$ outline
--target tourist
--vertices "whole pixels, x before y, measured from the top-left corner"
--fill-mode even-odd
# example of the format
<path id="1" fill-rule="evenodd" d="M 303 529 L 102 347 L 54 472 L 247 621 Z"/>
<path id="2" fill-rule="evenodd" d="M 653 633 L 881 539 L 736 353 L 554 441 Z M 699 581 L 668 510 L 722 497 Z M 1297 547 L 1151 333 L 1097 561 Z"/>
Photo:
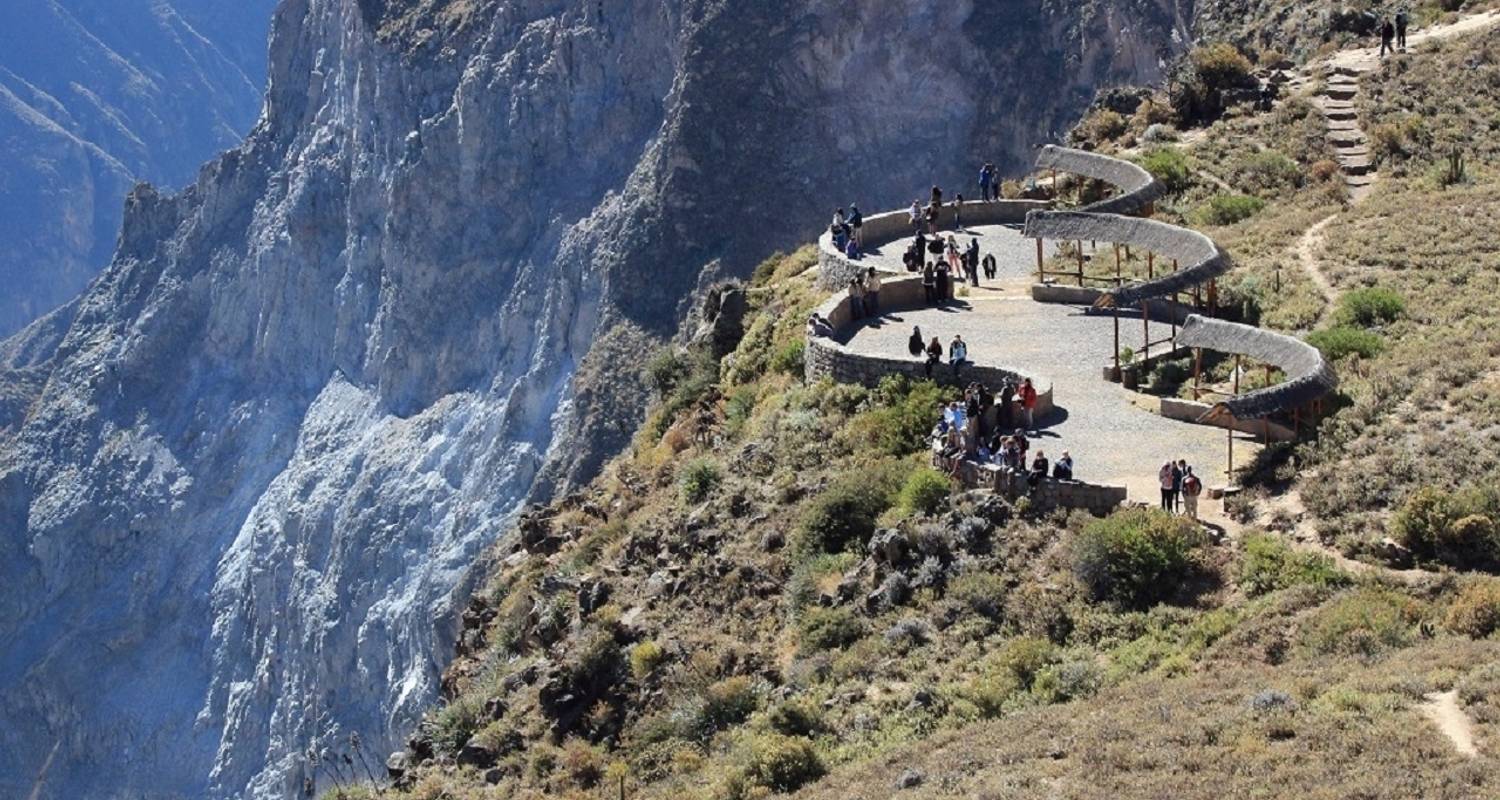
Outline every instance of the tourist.
<path id="1" fill-rule="evenodd" d="M 1069 481 L 1073 480 L 1073 461 L 1068 451 L 1064 451 L 1062 455 L 1055 464 L 1053 468 L 1053 478 L 1060 480 L 1065 480 Z"/>
<path id="2" fill-rule="evenodd" d="M 881 288 L 881 280 L 872 266 L 867 272 L 864 283 L 864 290 L 866 310 L 867 315 L 874 317 L 879 315 L 879 296 Z"/>
<path id="3" fill-rule="evenodd" d="M 858 276 L 850 280 L 848 288 L 848 297 L 850 302 L 851 316 L 851 320 L 857 320 L 861 319 L 865 316 L 864 297 L 864 285 Z"/>
<path id="4" fill-rule="evenodd" d="M 845 213 L 843 208 L 838 208 L 834 213 L 832 220 L 832 227 L 836 228 L 840 228 L 844 226 L 846 221 Z"/>
<path id="5" fill-rule="evenodd" d="M 915 233 L 920 238 L 922 234 L 923 211 L 918 200 L 914 199 L 909 210 L 909 222 Z"/>
<path id="6" fill-rule="evenodd" d="M 903 254 L 903 265 L 904 271 L 909 272 L 917 271 L 917 266 L 920 262 L 917 255 L 918 245 L 914 245 L 907 247 Z"/>
<path id="7" fill-rule="evenodd" d="M 1194 521 L 1198 521 L 1198 499 L 1202 492 L 1203 488 L 1201 481 L 1193 472 L 1191 467 L 1187 465 L 1184 469 L 1181 486 L 1184 511 L 1188 517 Z"/>
<path id="8" fill-rule="evenodd" d="M 840 253 L 846 252 L 847 238 L 844 225 L 836 224 L 830 227 L 834 249 Z"/>
<path id="9" fill-rule="evenodd" d="M 933 264 L 929 261 L 926 265 L 922 274 L 922 278 L 925 301 L 927 305 L 932 306 L 938 304 L 937 278 L 936 271 Z"/>
<path id="10" fill-rule="evenodd" d="M 959 251 L 957 246 L 956 239 L 953 235 L 949 235 L 946 239 L 944 246 L 944 258 L 950 271 L 957 272 L 959 269 Z"/>
<path id="11" fill-rule="evenodd" d="M 938 262 L 936 269 L 936 291 L 939 304 L 952 298 L 952 285 L 951 274 L 946 262 Z"/>
<path id="12" fill-rule="evenodd" d="M 925 374 L 928 379 L 932 378 L 933 370 L 934 366 L 940 362 L 943 356 L 943 348 L 938 337 L 933 336 L 926 350 L 927 356 L 927 360 L 925 366 Z"/>
<path id="13" fill-rule="evenodd" d="M 852 260 L 859 260 L 862 256 L 858 243 L 852 236 L 847 238 L 844 249 L 846 257 Z"/>
<path id="14" fill-rule="evenodd" d="M 1039 450 L 1031 462 L 1030 471 L 1028 477 L 1028 483 L 1033 487 L 1037 486 L 1048 474 L 1049 468 L 1049 463 L 1043 451 Z"/>
<path id="15" fill-rule="evenodd" d="M 993 254 L 987 254 L 983 256 L 982 264 L 985 277 L 989 280 L 995 280 L 997 273 L 997 262 Z"/>
<path id="16" fill-rule="evenodd" d="M 962 367 L 968 363 L 967 356 L 967 345 L 963 341 L 959 335 L 956 334 L 949 346 L 949 362 L 954 374 L 954 379 L 957 380 L 960 376 Z"/>
<path id="17" fill-rule="evenodd" d="M 1014 402 L 1016 394 L 1016 386 L 1008 381 L 1003 384 L 999 398 L 998 422 L 1001 430 L 1008 430 L 1014 426 Z"/>
<path id="18" fill-rule="evenodd" d="M 1174 493 L 1173 500 L 1175 509 L 1181 505 L 1183 482 L 1187 472 L 1188 466 L 1185 459 L 1179 459 L 1176 464 L 1176 468 L 1174 478 Z"/>
<path id="19" fill-rule="evenodd" d="M 1382 24 L 1380 32 L 1381 38 L 1380 57 L 1384 58 L 1388 51 L 1394 51 L 1393 42 L 1395 35 L 1395 28 L 1390 19 L 1386 18 Z"/>
<path id="20" fill-rule="evenodd" d="M 1023 380 L 1019 390 L 1019 398 L 1025 415 L 1027 430 L 1036 430 L 1035 417 L 1035 410 L 1038 400 L 1038 394 L 1033 384 L 1032 379 L 1028 377 Z"/>
<path id="21" fill-rule="evenodd" d="M 968 275 L 972 286 L 979 287 L 979 279 L 978 274 L 979 270 L 980 250 L 977 238 L 972 238 L 968 246 L 966 257 L 966 271 Z"/>
<path id="22" fill-rule="evenodd" d="M 989 162 L 985 162 L 980 171 L 979 176 L 979 183 L 981 190 L 982 200 L 988 203 L 991 199 L 991 189 L 994 179 L 994 165 Z"/>
<path id="23" fill-rule="evenodd" d="M 1405 52 L 1407 48 L 1407 31 L 1409 24 L 1409 13 L 1404 7 L 1395 15 L 1395 23 L 1396 45 L 1401 52 Z"/>
<path id="24" fill-rule="evenodd" d="M 930 199 L 930 205 L 934 207 L 941 207 L 942 201 L 942 191 L 939 186 L 934 185 L 931 190 Z"/>
<path id="25" fill-rule="evenodd" d="M 953 203 L 954 215 L 954 224 L 956 229 L 960 231 L 964 231 L 964 228 L 961 217 L 964 200 L 962 194 L 957 194 Z"/>
<path id="26" fill-rule="evenodd" d="M 915 358 L 919 358 L 924 354 L 925 344 L 919 326 L 914 326 L 912 335 L 909 340 L 908 347 L 910 355 Z"/>
<path id="27" fill-rule="evenodd" d="M 926 211 L 926 216 L 928 233 L 934 235 L 938 234 L 940 217 L 941 206 L 935 203 L 929 205 Z"/>
<path id="28" fill-rule="evenodd" d="M 822 337 L 827 338 L 833 336 L 833 328 L 830 322 L 815 312 L 809 319 L 807 327 L 807 332 L 810 337 Z"/>
<path id="29" fill-rule="evenodd" d="M 1161 492 L 1161 510 L 1171 513 L 1175 512 L 1176 506 L 1176 493 L 1180 480 L 1180 474 L 1175 463 L 1169 459 L 1160 469 L 1158 475 Z"/>
<path id="30" fill-rule="evenodd" d="M 847 223 L 851 227 L 852 238 L 861 248 L 863 247 L 862 230 L 863 219 L 860 211 L 857 206 L 851 203 Z"/>

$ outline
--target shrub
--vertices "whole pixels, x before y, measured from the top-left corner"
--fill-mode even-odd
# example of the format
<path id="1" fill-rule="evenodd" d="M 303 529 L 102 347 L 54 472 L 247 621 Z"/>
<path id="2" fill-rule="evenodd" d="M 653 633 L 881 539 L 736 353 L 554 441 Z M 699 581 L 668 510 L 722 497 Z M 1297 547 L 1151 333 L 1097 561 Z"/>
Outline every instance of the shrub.
<path id="1" fill-rule="evenodd" d="M 850 425 L 851 435 L 872 445 L 876 451 L 893 456 L 904 456 L 926 448 L 928 435 L 937 419 L 937 409 L 944 396 L 942 390 L 930 381 L 913 382 L 903 376 L 886 376 L 871 396 L 875 407 L 853 418 Z"/>
<path id="2" fill-rule="evenodd" d="M 1304 642 L 1319 653 L 1372 656 L 1389 649 L 1404 647 L 1412 641 L 1411 629 L 1420 619 L 1420 606 L 1413 600 L 1390 590 L 1377 588 L 1362 588 L 1348 593 L 1319 611 L 1308 625 L 1304 626 Z"/>
<path id="3" fill-rule="evenodd" d="M 821 553 L 837 553 L 856 546 L 863 546 L 874 532 L 877 518 L 891 505 L 891 492 L 889 488 L 863 474 L 850 474 L 840 479 L 810 502 L 803 513 L 798 527 L 794 533 L 794 545 L 804 557 Z"/>
<path id="4" fill-rule="evenodd" d="M 1149 151 L 1141 160 L 1141 166 L 1149 172 L 1171 192 L 1175 194 L 1186 190 L 1191 183 L 1190 172 L 1186 155 L 1178 148 L 1164 147 Z"/>
<path id="5" fill-rule="evenodd" d="M 1202 543 L 1202 532 L 1191 521 L 1152 509 L 1130 509 L 1102 519 L 1092 520 L 1076 535 L 1073 548 L 1073 570 L 1095 598 L 1111 600 L 1126 606 L 1146 607 L 1170 598 L 1184 580 L 1191 576 L 1195 568 L 1194 554 Z"/>
<path id="6" fill-rule="evenodd" d="M 680 470 L 678 480 L 681 497 L 686 503 L 695 504 L 701 502 L 718 486 L 722 479 L 722 475 L 719 466 L 710 459 L 703 458 L 690 460 Z"/>
<path id="7" fill-rule="evenodd" d="M 767 716 L 767 721 L 772 730 L 782 735 L 811 737 L 826 729 L 820 708 L 811 704 L 794 700 L 789 700 L 772 707 Z"/>
<path id="8" fill-rule="evenodd" d="M 897 506 L 904 511 L 913 514 L 929 515 L 938 511 L 951 492 L 951 484 L 948 477 L 931 468 L 923 467 L 912 473 L 904 483 L 898 495 Z"/>
<path id="9" fill-rule="evenodd" d="M 995 660 L 995 666 L 1013 677 L 1017 686 L 1024 690 L 1030 690 L 1041 672 L 1055 661 L 1055 651 L 1053 645 L 1048 640 L 1031 637 L 1019 637 L 1008 641 Z"/>
<path id="10" fill-rule="evenodd" d="M 750 679 L 744 676 L 734 676 L 711 684 L 704 692 L 701 713 L 701 728 L 707 732 L 718 731 L 743 722 L 759 708 L 759 698 Z"/>
<path id="11" fill-rule="evenodd" d="M 1326 182 L 1331 180 L 1341 172 L 1341 168 L 1338 162 L 1331 159 L 1320 159 L 1312 164 L 1309 170 L 1309 174 L 1317 181 L 1322 182 Z"/>
<path id="12" fill-rule="evenodd" d="M 438 752 L 454 755 L 464 746 L 479 728 L 483 709 L 480 701 L 473 696 L 465 695 L 457 698 L 440 709 L 432 720 L 432 739 L 434 747 Z"/>
<path id="13" fill-rule="evenodd" d="M 798 629 L 798 646 L 804 652 L 816 652 L 845 647 L 859 641 L 866 633 L 864 622 L 848 609 L 840 607 L 830 608 L 811 608 L 801 619 Z"/>
<path id="14" fill-rule="evenodd" d="M 648 363 L 647 372 L 652 387 L 661 398 L 667 396 L 687 374 L 689 370 L 688 360 L 671 347 L 667 347 L 659 351 Z"/>
<path id="15" fill-rule="evenodd" d="M 785 344 L 772 355 L 769 366 L 772 371 L 797 376 L 803 375 L 805 368 L 805 340 L 798 338 Z"/>
<path id="16" fill-rule="evenodd" d="M 1302 183 L 1302 170 L 1296 161 L 1279 151 L 1273 150 L 1265 150 L 1247 156 L 1234 167 L 1240 184 L 1257 193 L 1265 193 L 1298 186 Z"/>
<path id="17" fill-rule="evenodd" d="M 1472 583 L 1463 589 L 1450 607 L 1445 618 L 1445 626 L 1451 631 L 1477 639 L 1488 637 L 1500 628 L 1500 581 L 1485 580 Z"/>
<path id="18" fill-rule="evenodd" d="M 1255 596 L 1296 585 L 1310 585 L 1324 587 L 1338 587 L 1348 583 L 1348 576 L 1335 567 L 1332 559 L 1315 553 L 1297 552 L 1279 537 L 1265 534 L 1253 534 L 1246 539 L 1244 556 L 1240 568 L 1240 583 L 1248 594 Z"/>
<path id="19" fill-rule="evenodd" d="M 1253 66 L 1248 58 L 1232 45 L 1226 42 L 1218 42 L 1194 48 L 1189 54 L 1189 61 L 1197 78 L 1208 90 L 1215 91 L 1254 85 Z"/>
<path id="20" fill-rule="evenodd" d="M 1404 301 L 1400 294 L 1388 288 L 1376 287 L 1369 287 L 1351 291 L 1340 297 L 1337 318 L 1340 325 L 1369 327 L 1393 322 L 1405 312 Z"/>
<path id="21" fill-rule="evenodd" d="M 643 679 L 650 675 L 665 661 L 666 655 L 662 647 L 654 641 L 646 641 L 635 645 L 631 650 L 629 656 L 630 669 L 633 676 L 638 679 Z"/>
<path id="22" fill-rule="evenodd" d="M 1127 130 L 1127 122 L 1121 114 L 1109 109 L 1098 109 L 1081 120 L 1071 134 L 1075 142 L 1101 144 L 1110 142 L 1125 134 Z"/>
<path id="23" fill-rule="evenodd" d="M 1320 350 L 1330 361 L 1339 361 L 1351 355 L 1357 355 L 1362 358 L 1369 359 L 1378 355 L 1384 350 L 1384 340 L 1376 333 L 1346 326 L 1337 326 L 1312 332 L 1307 335 L 1306 342 Z"/>
<path id="24" fill-rule="evenodd" d="M 976 613 L 997 620 L 1001 615 L 1008 589 L 1004 579 L 992 573 L 977 571 L 966 571 L 950 583 L 948 590 L 948 596 Z"/>
<path id="25" fill-rule="evenodd" d="M 1435 560 L 1455 566 L 1473 568 L 1491 568 L 1500 562 L 1500 545 L 1493 521 L 1500 513 L 1500 494 L 1493 489 L 1472 489 L 1456 493 L 1429 486 L 1420 488 L 1411 494 L 1392 518 L 1391 535 L 1422 561 Z"/>
<path id="26" fill-rule="evenodd" d="M 794 614 L 815 603 L 825 588 L 832 588 L 841 578 L 844 572 L 858 562 L 858 558 L 854 553 L 843 552 L 832 554 L 819 554 L 811 557 L 799 564 L 787 582 L 784 595 L 788 607 Z"/>
<path id="27" fill-rule="evenodd" d="M 748 761 L 744 771 L 745 777 L 754 784 L 778 793 L 791 792 L 823 776 L 827 771 L 808 739 L 772 734 L 756 737 L 750 744 Z"/>
<path id="28" fill-rule="evenodd" d="M 604 776 L 605 768 L 604 756 L 599 748 L 577 739 L 571 739 L 563 746 L 558 765 L 574 784 L 582 788 L 589 789 L 597 785 Z"/>
<path id="29" fill-rule="evenodd" d="M 1211 198 L 1207 204 L 1199 208 L 1195 217 L 1201 225 L 1221 226 L 1233 224 L 1249 218 L 1264 208 L 1265 202 L 1257 197 L 1246 195 L 1237 195 L 1219 194 Z"/>

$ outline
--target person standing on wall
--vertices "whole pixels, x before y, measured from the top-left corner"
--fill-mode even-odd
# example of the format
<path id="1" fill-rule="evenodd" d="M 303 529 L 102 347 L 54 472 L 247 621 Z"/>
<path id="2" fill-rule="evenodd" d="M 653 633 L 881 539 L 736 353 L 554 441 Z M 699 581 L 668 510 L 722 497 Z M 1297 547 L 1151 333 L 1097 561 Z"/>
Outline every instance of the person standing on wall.
<path id="1" fill-rule="evenodd" d="M 875 269 L 871 266 L 868 270 L 864 280 L 865 311 L 868 316 L 875 317 L 879 315 L 879 296 L 881 288 L 881 281 Z"/>
<path id="2" fill-rule="evenodd" d="M 850 282 L 848 289 L 848 296 L 850 304 L 851 321 L 857 321 L 865 316 L 864 295 L 864 284 L 860 277 L 856 276 Z"/>
<path id="3" fill-rule="evenodd" d="M 852 230 L 852 239 L 858 244 L 859 248 L 863 249 L 863 241 L 862 230 L 863 218 L 861 213 L 856 204 L 851 203 L 848 218 L 848 223 Z"/>
<path id="4" fill-rule="evenodd" d="M 985 162 L 980 171 L 979 176 L 979 184 L 981 189 L 982 201 L 989 202 L 992 196 L 992 186 L 994 178 L 994 168 L 993 164 L 989 162 Z"/>

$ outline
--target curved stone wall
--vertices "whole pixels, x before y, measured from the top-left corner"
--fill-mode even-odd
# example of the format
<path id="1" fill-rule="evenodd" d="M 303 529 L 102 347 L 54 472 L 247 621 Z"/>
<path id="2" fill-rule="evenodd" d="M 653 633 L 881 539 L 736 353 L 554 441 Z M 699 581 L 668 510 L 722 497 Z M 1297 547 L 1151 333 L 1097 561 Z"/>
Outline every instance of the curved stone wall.
<path id="1" fill-rule="evenodd" d="M 1043 201 L 1004 200 L 986 203 L 977 201 L 966 202 L 962 212 L 966 226 L 1023 224 L 1030 212 L 1050 207 L 1049 203 Z M 858 273 L 869 268 L 870 264 L 864 261 L 852 261 L 833 247 L 832 233 L 826 230 L 818 239 L 820 275 L 820 285 L 826 288 L 842 288 Z M 901 210 L 866 216 L 863 221 L 863 237 L 866 247 L 880 247 L 900 240 L 912 234 L 908 210 Z M 954 231 L 954 210 L 949 204 L 940 209 L 938 222 L 940 230 Z"/>
<path id="2" fill-rule="evenodd" d="M 835 338 L 809 337 L 804 356 L 806 381 L 811 382 L 826 378 L 842 383 L 851 383 L 873 388 L 886 376 L 900 374 L 915 379 L 926 378 L 923 359 L 879 356 L 857 353 L 838 340 L 838 336 L 848 332 L 852 322 L 848 296 L 841 292 L 815 310 L 830 321 L 835 330 Z M 1028 375 L 1000 366 L 974 364 L 962 369 L 962 380 L 955 380 L 946 362 L 934 369 L 933 379 L 941 384 L 958 387 L 976 381 L 997 392 L 1007 381 L 1019 385 L 1024 378 L 1031 377 L 1038 390 L 1037 418 L 1042 420 L 1053 408 L 1051 383 L 1040 376 Z M 885 312 L 894 312 L 924 307 L 924 294 L 920 277 L 903 277 L 883 280 L 881 292 L 881 306 Z"/>
<path id="3" fill-rule="evenodd" d="M 1149 211 L 1155 201 L 1165 195 L 1166 189 L 1151 173 L 1136 164 L 1090 152 L 1047 144 L 1042 150 L 1037 162 L 1037 168 L 1058 170 L 1106 182 L 1119 189 L 1119 195 L 1085 206 L 1082 210 L 1087 212 L 1130 215 Z"/>

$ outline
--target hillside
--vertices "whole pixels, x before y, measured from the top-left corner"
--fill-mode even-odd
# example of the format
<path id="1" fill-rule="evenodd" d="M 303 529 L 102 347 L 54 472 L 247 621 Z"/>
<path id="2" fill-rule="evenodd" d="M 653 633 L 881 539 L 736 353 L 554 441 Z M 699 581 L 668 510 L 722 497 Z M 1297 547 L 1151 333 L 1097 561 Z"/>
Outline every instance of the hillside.
<path id="1" fill-rule="evenodd" d="M 176 188 L 187 185 L 206 159 L 239 143 L 259 114 L 266 77 L 266 50 L 274 0 L 113 0 L 58 0 L 9 9 L 0 32 L 0 149 L 7 157 L 0 161 L 0 281 L 8 289 L 0 299 L 0 338 L 74 298 L 109 261 L 118 237 L 125 197 L 137 180 Z"/>
<path id="2" fill-rule="evenodd" d="M 801 324 L 820 301 L 810 249 L 766 262 L 749 286 L 745 335 L 732 353 L 716 355 L 699 340 L 662 352 L 645 371 L 659 398 L 628 452 L 585 489 L 528 514 L 486 561 L 491 577 L 467 608 L 457 659 L 444 676 L 445 700 L 391 764 L 398 781 L 380 796 L 422 798 L 597 796 L 743 798 L 785 793 L 807 797 L 1258 797 L 1466 798 L 1492 795 L 1500 781 L 1500 684 L 1494 667 L 1500 618 L 1500 507 L 1495 394 L 1500 357 L 1488 287 L 1497 285 L 1496 195 L 1494 61 L 1500 28 L 1435 39 L 1358 77 L 1358 121 L 1378 163 L 1378 178 L 1364 199 L 1352 203 L 1323 117 L 1309 97 L 1287 97 L 1268 113 L 1238 107 L 1205 128 L 1142 145 L 1142 127 L 1083 124 L 1097 146 L 1136 157 L 1175 186 L 1157 215 L 1204 229 L 1234 255 L 1238 267 L 1220 290 L 1248 319 L 1313 340 L 1338 363 L 1342 392 L 1310 441 L 1268 448 L 1237 477 L 1247 490 L 1212 510 L 1204 530 L 1153 512 L 1046 514 L 981 493 L 959 493 L 926 466 L 924 437 L 946 392 L 928 384 L 889 380 L 876 390 L 801 380 Z M 1143 382 L 1148 393 L 1183 392 L 1181 364 L 1164 364 Z M 365 796 L 366 773 L 344 771 L 336 796 Z M 1321 92 L 1330 73 L 1310 58 L 1308 92 Z M 1228 381 L 1228 363 L 1210 365 L 1210 382 Z"/>

